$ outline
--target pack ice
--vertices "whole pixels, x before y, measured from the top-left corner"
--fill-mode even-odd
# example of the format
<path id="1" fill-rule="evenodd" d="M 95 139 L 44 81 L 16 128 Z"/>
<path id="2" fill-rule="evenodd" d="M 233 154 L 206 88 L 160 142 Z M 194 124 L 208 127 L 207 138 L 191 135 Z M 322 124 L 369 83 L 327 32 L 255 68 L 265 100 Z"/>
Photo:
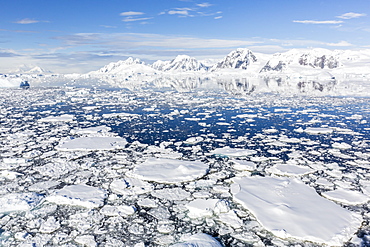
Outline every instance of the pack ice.
<path id="1" fill-rule="evenodd" d="M 277 236 L 283 238 L 294 238 L 326 244 L 332 246 L 340 246 L 351 237 L 361 224 L 362 220 L 361 217 L 318 195 L 314 189 L 309 187 L 299 180 L 292 178 L 266 177 L 253 176 L 251 177 L 241 177 L 232 179 L 234 183 L 231 189 L 235 200 L 240 203 L 254 214 L 259 222 L 268 230 Z"/>

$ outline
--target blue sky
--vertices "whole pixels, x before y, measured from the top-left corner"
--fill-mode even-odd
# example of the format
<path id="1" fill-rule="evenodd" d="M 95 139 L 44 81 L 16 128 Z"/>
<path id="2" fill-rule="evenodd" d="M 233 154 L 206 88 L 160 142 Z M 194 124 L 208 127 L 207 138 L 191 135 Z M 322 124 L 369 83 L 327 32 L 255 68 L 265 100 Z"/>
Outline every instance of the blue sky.
<path id="1" fill-rule="evenodd" d="M 241 47 L 250 49 L 255 52 L 271 53 L 280 52 L 295 48 L 362 49 L 370 49 L 370 0 L 287 0 L 283 1 L 261 0 L 211 0 L 207 1 L 185 0 L 2 0 L 0 11 L 0 73 L 4 73 L 21 65 L 37 65 L 61 73 L 75 72 L 80 73 L 97 69 L 106 64 L 132 56 L 150 62 L 160 59 L 169 60 L 179 54 L 186 54 L 200 59 L 211 58 L 222 58 L 233 49 Z"/>

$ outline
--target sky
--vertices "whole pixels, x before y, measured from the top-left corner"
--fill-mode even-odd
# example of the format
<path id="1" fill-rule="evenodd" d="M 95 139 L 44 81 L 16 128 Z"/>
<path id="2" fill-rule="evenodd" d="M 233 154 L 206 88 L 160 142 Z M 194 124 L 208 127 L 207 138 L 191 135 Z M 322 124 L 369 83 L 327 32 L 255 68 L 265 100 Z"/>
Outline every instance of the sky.
<path id="1" fill-rule="evenodd" d="M 84 73 L 98 69 L 108 63 L 126 59 L 131 56 L 149 63 L 159 60 L 171 60 L 177 55 L 187 55 L 200 59 L 221 59 L 236 48 L 248 48 L 254 52 L 273 54 L 277 52 L 282 52 L 295 48 L 360 49 L 370 49 L 370 0 L 237 0 L 83 0 L 0 0 L 0 73 L 6 73 L 22 66 L 39 66 L 57 73 Z"/>

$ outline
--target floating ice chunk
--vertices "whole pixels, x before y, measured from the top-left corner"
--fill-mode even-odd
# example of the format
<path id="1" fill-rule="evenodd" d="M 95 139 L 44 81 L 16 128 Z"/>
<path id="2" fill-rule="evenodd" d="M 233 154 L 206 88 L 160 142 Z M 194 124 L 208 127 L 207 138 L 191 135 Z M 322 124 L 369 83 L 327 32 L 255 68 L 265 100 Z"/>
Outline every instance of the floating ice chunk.
<path id="1" fill-rule="evenodd" d="M 102 117 L 105 118 L 132 118 L 140 116 L 138 114 L 134 114 L 122 112 L 123 113 L 115 113 L 103 114 Z"/>
<path id="2" fill-rule="evenodd" d="M 74 120 L 74 116 L 69 114 L 63 114 L 65 115 L 55 116 L 50 116 L 43 118 L 42 118 L 37 121 L 42 122 L 70 122 Z"/>
<path id="3" fill-rule="evenodd" d="M 74 134 L 89 134 L 106 133 L 108 132 L 112 129 L 111 128 L 103 125 L 102 126 L 90 127 L 89 128 L 75 129 L 71 130 L 71 133 Z"/>
<path id="4" fill-rule="evenodd" d="M 331 200 L 340 202 L 349 205 L 354 205 L 363 204 L 367 202 L 370 198 L 366 195 L 358 191 L 356 191 L 345 189 L 339 188 L 335 190 L 322 193 L 323 196 Z"/>
<path id="5" fill-rule="evenodd" d="M 237 157 L 248 156 L 253 155 L 257 153 L 257 151 L 253 150 L 236 148 L 224 147 L 222 148 L 218 148 L 210 152 L 210 153 L 214 155 L 218 155 L 232 157 Z"/>
<path id="6" fill-rule="evenodd" d="M 82 151 L 105 150 L 110 150 L 121 149 L 125 147 L 127 143 L 126 139 L 119 137 L 80 137 L 82 138 L 78 138 L 70 140 L 65 141 L 59 144 L 56 148 L 57 150 L 64 151 Z"/>
<path id="7" fill-rule="evenodd" d="M 95 242 L 95 237 L 92 235 L 80 235 L 75 238 L 75 241 L 83 246 L 88 247 L 96 247 L 97 245 L 96 240 Z"/>
<path id="8" fill-rule="evenodd" d="M 33 184 L 27 188 L 29 189 L 27 190 L 37 192 L 45 191 L 55 186 L 59 185 L 59 182 L 50 180 L 51 181 L 44 181 Z"/>
<path id="9" fill-rule="evenodd" d="M 47 201 L 56 203 L 57 204 L 65 204 L 69 205 L 80 206 L 88 208 L 94 208 L 102 206 L 104 204 L 104 200 L 107 196 L 107 193 L 102 189 L 86 185 L 71 185 L 69 186 L 65 186 L 64 188 L 54 192 L 52 195 L 46 197 Z"/>
<path id="10" fill-rule="evenodd" d="M 131 176 L 148 181 L 153 181 L 161 183 L 178 183 L 190 181 L 194 180 L 201 177 L 205 175 L 208 171 L 209 166 L 201 161 L 188 161 L 171 159 L 153 158 L 149 158 L 144 162 L 140 164 L 136 165 L 131 174 Z"/>
<path id="11" fill-rule="evenodd" d="M 272 167 L 268 169 L 267 168 L 268 172 L 278 175 L 289 176 L 299 176 L 314 172 L 314 170 L 309 167 L 305 166 L 290 164 L 277 164 Z"/>
<path id="12" fill-rule="evenodd" d="M 308 134 L 316 135 L 319 134 L 331 134 L 333 131 L 333 129 L 329 128 L 307 128 L 303 131 L 306 132 Z"/>
<path id="13" fill-rule="evenodd" d="M 158 207 L 158 205 L 156 201 L 152 199 L 148 198 L 143 198 L 138 200 L 138 205 L 142 207 L 153 208 Z"/>
<path id="14" fill-rule="evenodd" d="M 56 219 L 55 217 L 51 216 L 46 220 L 46 221 L 42 223 L 39 230 L 41 233 L 45 233 L 49 234 L 55 231 L 60 228 L 60 224 Z"/>
<path id="15" fill-rule="evenodd" d="M 191 137 L 184 141 L 185 144 L 193 145 L 203 141 L 205 139 L 199 136 L 197 137 Z"/>
<path id="16" fill-rule="evenodd" d="M 298 179 L 290 178 L 260 177 L 254 176 L 252 177 L 233 178 L 234 183 L 231 188 L 235 201 L 240 203 L 255 215 L 258 221 L 268 230 L 280 238 L 294 238 L 331 245 L 340 246 L 352 236 L 356 232 L 362 221 L 361 217 L 318 195 L 314 189 L 306 185 Z"/>
<path id="17" fill-rule="evenodd" d="M 333 143 L 332 146 L 334 148 L 345 150 L 347 149 L 351 149 L 352 147 L 352 146 L 348 144 L 343 142 L 341 143 L 335 142 L 337 143 Z"/>
<path id="18" fill-rule="evenodd" d="M 186 207 L 189 210 L 188 215 L 191 219 L 192 218 L 211 217 L 214 213 L 217 203 L 221 200 L 217 199 L 195 199 L 195 200 L 187 204 Z"/>
<path id="19" fill-rule="evenodd" d="M 152 185 L 149 183 L 136 178 L 127 178 L 123 179 L 119 179 L 113 180 L 111 184 L 110 183 L 110 188 L 112 192 L 117 194 L 127 196 L 132 195 L 136 195 L 148 193 L 154 189 Z"/>
<path id="20" fill-rule="evenodd" d="M 0 213 L 6 213 L 20 211 L 26 211 L 30 210 L 38 205 L 41 201 L 43 197 L 42 196 L 35 193 L 30 192 L 28 193 L 14 193 L 3 195 L 0 198 Z"/>
<path id="21" fill-rule="evenodd" d="M 242 118 L 256 118 L 259 116 L 256 114 L 240 114 L 235 117 Z"/>
<path id="22" fill-rule="evenodd" d="M 3 158 L 3 163 L 8 164 L 26 164 L 27 162 L 27 160 L 23 158 Z"/>
<path id="23" fill-rule="evenodd" d="M 233 160 L 233 168 L 239 171 L 252 171 L 256 169 L 257 167 L 256 163 L 250 161 L 242 160 Z"/>
<path id="24" fill-rule="evenodd" d="M 164 188 L 166 189 L 156 190 L 152 191 L 151 194 L 155 197 L 162 199 L 170 200 L 172 201 L 176 200 L 180 201 L 190 197 L 191 193 L 184 190 L 180 188 Z"/>
<path id="25" fill-rule="evenodd" d="M 4 170 L 6 171 L 0 171 L 0 177 L 7 178 L 5 179 L 13 180 L 20 176 L 24 175 L 21 173 L 16 172 L 12 171 Z"/>
<path id="26" fill-rule="evenodd" d="M 220 214 L 219 216 L 219 220 L 225 224 L 230 226 L 235 229 L 240 228 L 243 226 L 243 221 L 238 217 L 234 211 L 230 210 L 229 212 Z"/>
<path id="27" fill-rule="evenodd" d="M 105 205 L 100 211 L 103 215 L 110 216 L 123 216 L 123 217 L 131 215 L 135 213 L 136 212 L 136 208 L 133 206 L 121 205 L 117 206 Z"/>
<path id="28" fill-rule="evenodd" d="M 203 233 L 199 233 L 191 236 L 185 236 L 181 238 L 182 243 L 178 243 L 170 246 L 171 247 L 222 247 L 222 245 L 214 238 L 208 235 Z"/>

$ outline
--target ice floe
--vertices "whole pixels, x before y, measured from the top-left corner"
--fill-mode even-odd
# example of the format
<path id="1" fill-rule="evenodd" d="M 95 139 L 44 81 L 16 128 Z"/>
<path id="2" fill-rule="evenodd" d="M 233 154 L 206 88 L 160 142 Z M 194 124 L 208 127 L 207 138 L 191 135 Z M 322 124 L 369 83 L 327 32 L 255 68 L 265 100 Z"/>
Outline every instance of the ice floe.
<path id="1" fill-rule="evenodd" d="M 108 150 L 121 149 L 125 147 L 127 143 L 126 139 L 119 137 L 79 137 L 81 138 L 72 139 L 61 142 L 56 148 L 57 150 L 64 151 L 83 151 L 104 150 Z"/>
<path id="2" fill-rule="evenodd" d="M 214 150 L 211 151 L 210 154 L 223 156 L 232 157 L 237 157 L 248 156 L 252 155 L 257 154 L 257 151 L 254 150 L 237 148 L 224 147 L 222 148 L 218 148 Z"/>
<path id="3" fill-rule="evenodd" d="M 184 236 L 182 242 L 169 246 L 172 247 L 192 247 L 190 246 L 199 247 L 222 247 L 222 245 L 214 238 L 208 235 L 203 233 L 198 233 L 200 234 L 197 234 L 189 236 Z"/>
<path id="4" fill-rule="evenodd" d="M 335 190 L 329 191 L 322 193 L 323 196 L 331 200 L 339 202 L 345 204 L 350 205 L 354 205 L 367 203 L 370 199 L 369 196 L 362 193 L 358 191 L 351 190 L 339 188 Z"/>
<path id="5" fill-rule="evenodd" d="M 333 131 L 333 129 L 329 128 L 322 128 L 318 127 L 314 128 L 313 127 L 311 128 L 307 128 L 303 131 L 306 132 L 308 134 L 316 135 L 321 134 L 331 134 Z"/>
<path id="6" fill-rule="evenodd" d="M 329 245 L 339 246 L 350 239 L 354 234 L 360 225 L 362 220 L 361 217 L 318 195 L 314 189 L 309 187 L 299 180 L 290 178 L 264 177 L 255 176 L 251 177 L 233 178 L 232 191 L 235 201 L 241 204 L 255 215 L 258 221 L 268 230 L 280 238 L 293 238 L 321 243 Z"/>
<path id="7" fill-rule="evenodd" d="M 41 201 L 43 198 L 43 196 L 36 193 L 30 192 L 26 193 L 12 193 L 4 195 L 1 195 L 0 200 L 0 213 L 5 214 L 3 213 L 7 213 L 19 211 L 27 211 L 32 209 L 38 205 Z"/>
<path id="8" fill-rule="evenodd" d="M 63 188 L 54 192 L 54 193 L 50 195 L 45 198 L 47 201 L 52 202 L 58 204 L 64 204 L 89 208 L 93 208 L 100 207 L 104 205 L 104 201 L 107 196 L 107 192 L 102 189 L 86 185 L 80 184 L 82 185 L 70 185 Z"/>
<path id="9" fill-rule="evenodd" d="M 178 183 L 190 181 L 201 177 L 205 175 L 208 171 L 209 165 L 204 163 L 200 161 L 190 161 L 170 159 L 156 158 L 149 158 L 144 162 L 136 165 L 131 174 L 131 176 L 148 181 L 152 181 L 162 183 Z"/>

